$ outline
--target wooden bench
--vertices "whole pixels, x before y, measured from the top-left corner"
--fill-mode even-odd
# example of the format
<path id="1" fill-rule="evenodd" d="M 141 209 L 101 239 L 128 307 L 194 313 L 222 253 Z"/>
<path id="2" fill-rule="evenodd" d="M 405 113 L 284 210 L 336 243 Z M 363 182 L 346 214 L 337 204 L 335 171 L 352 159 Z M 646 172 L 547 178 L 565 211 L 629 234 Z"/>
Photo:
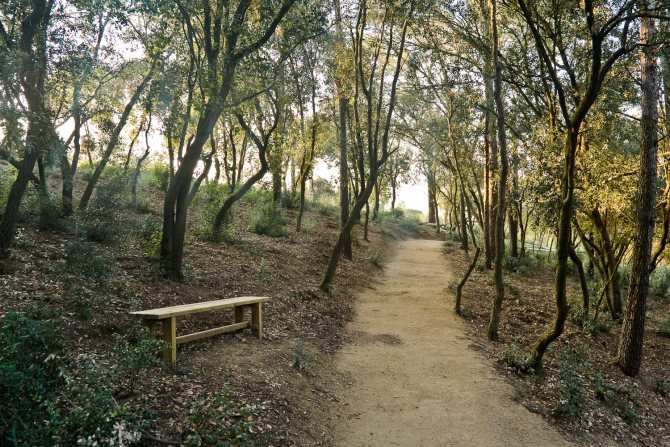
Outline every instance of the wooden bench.
<path id="1" fill-rule="evenodd" d="M 163 358 L 165 362 L 176 362 L 176 348 L 178 344 L 231 331 L 240 331 L 248 327 L 252 329 L 252 334 L 262 340 L 262 319 L 261 306 L 262 302 L 269 301 L 270 297 L 240 297 L 228 299 L 218 300 L 133 312 L 130 314 L 142 317 L 142 324 L 149 329 L 152 337 L 156 338 L 156 322 L 163 322 L 163 339 L 170 343 L 170 347 L 163 352 Z M 235 319 L 233 324 L 178 337 L 176 335 L 176 317 L 181 316 L 231 307 L 235 307 Z M 244 321 L 244 307 L 251 307 L 251 321 Z"/>

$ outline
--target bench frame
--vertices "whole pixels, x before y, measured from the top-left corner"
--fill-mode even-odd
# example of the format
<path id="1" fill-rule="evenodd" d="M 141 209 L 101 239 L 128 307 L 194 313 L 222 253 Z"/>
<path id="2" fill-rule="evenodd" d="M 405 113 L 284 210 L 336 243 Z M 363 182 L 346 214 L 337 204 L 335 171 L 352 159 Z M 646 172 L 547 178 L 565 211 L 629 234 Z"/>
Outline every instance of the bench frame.
<path id="1" fill-rule="evenodd" d="M 233 331 L 241 332 L 246 328 L 252 328 L 252 336 L 262 339 L 262 302 L 269 301 L 270 297 L 240 297 L 228 299 L 182 305 L 136 312 L 132 312 L 131 315 L 142 317 L 142 324 L 149 329 L 152 338 L 156 338 L 156 322 L 161 322 L 163 326 L 163 340 L 170 342 L 170 347 L 163 352 L 163 360 L 167 363 L 176 362 L 176 348 L 178 344 Z M 176 335 L 176 318 L 180 316 L 231 307 L 235 308 L 234 324 L 224 326 L 178 337 Z M 244 321 L 244 310 L 247 306 L 251 308 L 251 321 Z"/>

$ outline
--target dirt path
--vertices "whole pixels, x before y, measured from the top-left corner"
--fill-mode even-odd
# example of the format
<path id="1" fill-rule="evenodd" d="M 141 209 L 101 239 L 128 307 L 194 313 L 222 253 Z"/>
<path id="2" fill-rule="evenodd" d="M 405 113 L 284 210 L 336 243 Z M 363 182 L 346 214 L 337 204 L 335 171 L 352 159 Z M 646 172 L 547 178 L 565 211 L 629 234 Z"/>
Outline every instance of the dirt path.
<path id="1" fill-rule="evenodd" d="M 338 359 L 337 368 L 354 379 L 339 403 L 342 417 L 335 431 L 336 444 L 343 446 L 509 446 L 522 445 L 545 446 L 566 446 L 570 445 L 541 418 L 511 400 L 512 387 L 470 348 L 461 324 L 456 318 L 450 301 L 445 300 L 443 289 L 451 280 L 442 252 L 441 241 L 409 240 L 401 243 L 386 268 L 383 282 L 373 290 L 366 290 L 359 296 L 356 317 L 349 327 L 357 343 L 345 348 Z"/>

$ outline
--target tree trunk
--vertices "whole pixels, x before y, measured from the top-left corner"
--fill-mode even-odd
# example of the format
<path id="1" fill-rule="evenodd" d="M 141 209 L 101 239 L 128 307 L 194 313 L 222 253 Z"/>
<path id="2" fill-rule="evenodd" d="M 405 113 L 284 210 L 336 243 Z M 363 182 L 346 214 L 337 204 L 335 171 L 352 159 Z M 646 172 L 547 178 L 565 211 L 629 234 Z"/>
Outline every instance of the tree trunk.
<path id="1" fill-rule="evenodd" d="M 349 218 L 349 199 L 348 176 L 347 141 L 346 124 L 346 116 L 348 101 L 342 92 L 339 99 L 339 138 L 340 160 L 340 185 L 340 225 L 342 229 L 345 225 Z M 342 252 L 345 258 L 352 259 L 352 244 L 350 235 L 346 234 L 343 238 L 343 247 Z M 338 6 L 338 16 L 339 14 L 339 2 L 337 2 Z"/>
<path id="2" fill-rule="evenodd" d="M 569 128 L 566 143 L 563 174 L 561 180 L 561 205 L 559 218 L 557 252 L 557 263 L 554 288 L 556 307 L 556 314 L 552 326 L 538 337 L 531 351 L 528 364 L 538 375 L 543 375 L 543 356 L 548 346 L 562 334 L 569 311 L 566 292 L 567 264 L 569 246 L 571 242 L 571 230 L 570 221 L 572 213 L 572 205 L 574 189 L 574 173 L 575 155 L 578 144 L 578 129 Z"/>
<path id="3" fill-rule="evenodd" d="M 134 106 L 140 98 L 141 94 L 152 78 L 156 67 L 156 61 L 154 61 L 149 71 L 135 91 L 125 108 L 119 121 L 112 134 L 102 158 L 96 168 L 84 191 L 79 203 L 79 208 L 82 209 L 86 208 L 99 178 L 119 140 L 119 136 L 125 125 Z"/>
<path id="4" fill-rule="evenodd" d="M 0 222 L 0 259 L 8 259 L 11 254 L 11 245 L 15 236 L 16 224 L 23 196 L 28 183 L 33 176 L 34 165 L 44 149 L 48 147 L 55 139 L 55 134 L 49 112 L 45 106 L 45 93 L 44 86 L 47 73 L 47 32 L 54 3 L 43 0 L 34 0 L 32 11 L 21 24 L 22 30 L 19 46 L 20 52 L 17 56 L 23 61 L 20 82 L 28 108 L 27 120 L 28 124 L 25 140 L 26 151 L 16 178 L 10 189 L 6 206 Z"/>
<path id="5" fill-rule="evenodd" d="M 456 291 L 456 297 L 455 310 L 457 314 L 461 315 L 461 307 L 462 289 L 475 267 L 481 251 L 479 247 L 476 247 L 476 250 L 472 260 L 464 276 L 457 286 Z"/>
<path id="6" fill-rule="evenodd" d="M 71 164 L 69 163 L 67 155 L 67 146 L 61 160 L 62 180 L 63 178 L 61 203 L 63 215 L 69 218 L 73 213 L 73 198 L 74 178 L 78 165 L 80 151 L 81 125 L 81 114 L 78 112 L 78 108 L 75 108 L 74 121 L 74 134 L 73 138 L 74 150 Z"/>
<path id="7" fill-rule="evenodd" d="M 631 265 L 630 284 L 621 333 L 618 356 L 616 360 L 622 371 L 629 376 L 637 376 L 641 363 L 647 298 L 649 285 L 650 262 L 655 220 L 658 138 L 657 134 L 658 116 L 658 88 L 656 58 L 657 47 L 643 47 L 641 62 L 641 88 L 642 92 L 641 112 L 640 168 L 637 201 L 636 226 L 636 236 Z M 655 28 L 655 19 L 643 17 L 641 21 L 641 40 L 643 44 L 654 40 Z M 647 2 L 640 2 L 641 9 L 647 9 Z"/>
<path id="8" fill-rule="evenodd" d="M 583 299 L 583 310 L 584 314 L 588 314 L 590 306 L 589 298 L 589 294 L 588 283 L 584 272 L 583 265 L 575 250 L 571 245 L 568 250 L 569 256 L 571 260 L 577 269 L 581 287 Z"/>
<path id="9" fill-rule="evenodd" d="M 460 193 L 460 211 L 461 219 L 460 217 L 461 225 L 460 231 L 461 243 L 461 247 L 467 255 L 469 249 L 468 244 L 467 224 L 466 217 L 465 200 L 463 188 L 461 188 Z"/>
<path id="10" fill-rule="evenodd" d="M 598 209 L 594 208 L 591 215 L 592 220 L 598 232 L 601 241 L 601 245 L 604 257 L 604 262 L 606 278 L 602 278 L 603 281 L 609 282 L 609 291 L 608 306 L 613 320 L 617 320 L 621 316 L 622 310 L 622 301 L 618 269 L 618 264 L 616 260 L 616 256 L 606 225 Z"/>
<path id="11" fill-rule="evenodd" d="M 515 217 L 513 208 L 510 208 L 508 212 L 509 229 L 510 249 L 511 257 L 519 259 L 518 242 L 518 222 Z M 514 204 L 511 205 L 514 206 Z"/>
<path id="12" fill-rule="evenodd" d="M 492 307 L 491 317 L 487 331 L 487 337 L 494 342 L 499 339 L 498 330 L 501 308 L 504 297 L 504 289 L 502 263 L 505 252 L 504 239 L 505 209 L 505 202 L 508 167 L 505 122 L 505 111 L 502 99 L 502 77 L 498 57 L 498 36 L 496 10 L 496 0 L 491 0 L 491 26 L 493 34 L 492 43 L 493 64 L 495 72 L 495 89 L 494 93 L 497 113 L 497 130 L 500 153 L 501 164 L 497 194 L 497 211 L 495 215 L 496 219 L 494 271 L 495 297 Z"/>

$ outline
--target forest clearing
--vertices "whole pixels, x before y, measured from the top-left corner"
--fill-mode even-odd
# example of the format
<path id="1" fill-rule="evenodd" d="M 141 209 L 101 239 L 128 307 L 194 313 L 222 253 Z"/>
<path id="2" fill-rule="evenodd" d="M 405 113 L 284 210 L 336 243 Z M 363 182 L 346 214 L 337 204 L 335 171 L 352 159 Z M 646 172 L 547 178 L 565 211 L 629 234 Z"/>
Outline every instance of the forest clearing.
<path id="1" fill-rule="evenodd" d="M 662 0 L 393 0 L 6 0 L 0 6 L 0 446 L 118 446 L 501 445 L 670 446 L 670 137 L 670 1 Z"/>

